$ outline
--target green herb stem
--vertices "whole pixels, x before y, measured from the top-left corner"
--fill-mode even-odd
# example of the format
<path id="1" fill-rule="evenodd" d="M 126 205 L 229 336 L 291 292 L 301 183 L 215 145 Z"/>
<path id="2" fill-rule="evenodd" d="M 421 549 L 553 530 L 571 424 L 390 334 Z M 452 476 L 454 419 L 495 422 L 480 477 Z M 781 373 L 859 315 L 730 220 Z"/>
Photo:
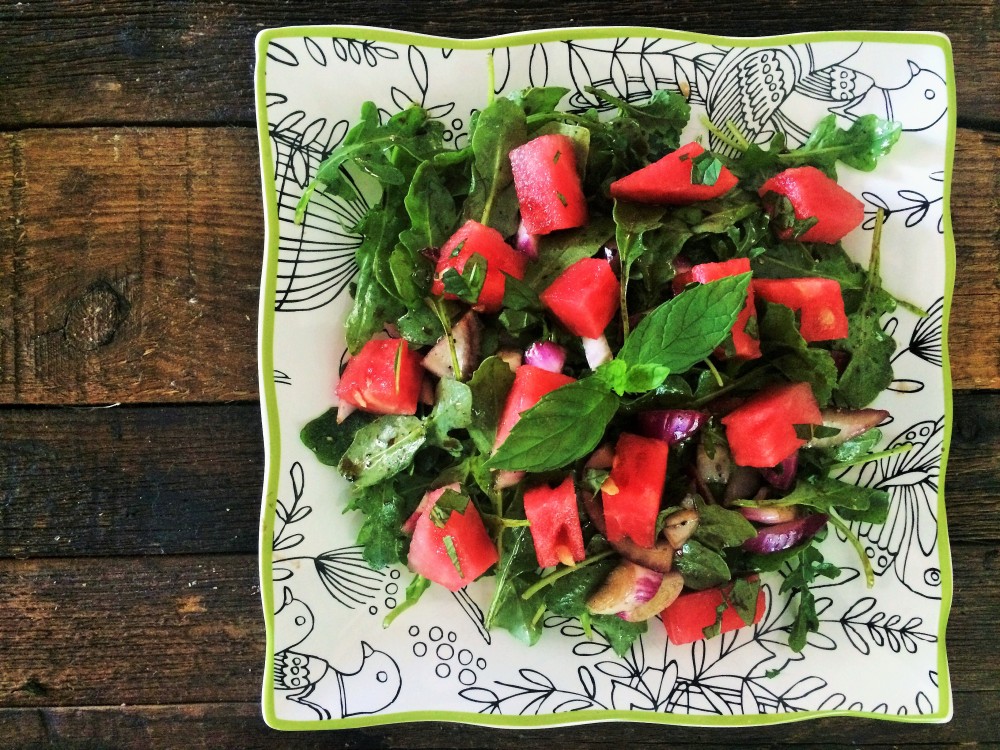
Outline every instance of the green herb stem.
<path id="1" fill-rule="evenodd" d="M 865 578 L 868 589 L 874 587 L 874 572 L 869 559 L 859 540 L 841 518 L 832 512 L 827 514 L 830 522 L 840 531 L 844 534 L 848 542 L 853 546 L 859 557 Z"/>
<path id="2" fill-rule="evenodd" d="M 735 140 L 716 126 L 706 115 L 701 118 L 705 127 L 715 136 L 724 143 L 737 151 L 744 152 L 746 149 L 742 147 L 740 143 Z"/>
<path id="3" fill-rule="evenodd" d="M 451 361 L 454 376 L 457 381 L 462 382 L 462 374 L 457 355 L 456 347 L 450 319 L 441 300 L 428 297 L 425 301 L 438 318 L 444 331 Z"/>
<path id="4" fill-rule="evenodd" d="M 522 594 L 522 599 L 527 600 L 544 588 L 554 583 L 563 577 L 582 568 L 606 558 L 615 553 L 614 550 L 609 550 L 588 558 L 578 563 L 574 566 L 565 568 L 554 572 L 544 577 L 527 589 Z"/>
<path id="5" fill-rule="evenodd" d="M 725 384 L 720 373 L 710 359 L 706 358 L 703 361 L 709 370 L 720 389 L 724 387 Z"/>
<path id="6" fill-rule="evenodd" d="M 711 393 L 705 395 L 697 399 L 692 402 L 691 408 L 700 408 L 709 403 L 718 397 L 737 389 L 756 378 L 771 365 L 765 365 L 754 369 L 737 379 Z"/>
<path id="7" fill-rule="evenodd" d="M 628 275 L 623 267 L 620 282 L 620 308 L 623 333 L 623 338 L 627 337 L 630 332 L 629 316 L 627 306 L 627 293 Z"/>

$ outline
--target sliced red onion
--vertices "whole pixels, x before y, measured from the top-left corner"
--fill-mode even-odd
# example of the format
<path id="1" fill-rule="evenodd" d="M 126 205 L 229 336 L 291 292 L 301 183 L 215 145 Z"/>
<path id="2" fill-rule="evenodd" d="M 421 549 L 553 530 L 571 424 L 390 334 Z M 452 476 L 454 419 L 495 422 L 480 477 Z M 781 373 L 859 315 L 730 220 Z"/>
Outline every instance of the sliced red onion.
<path id="1" fill-rule="evenodd" d="M 539 240 L 538 235 L 529 233 L 522 222 L 518 227 L 515 239 L 515 249 L 522 253 L 531 259 L 537 259 L 538 255 Z"/>
<path id="2" fill-rule="evenodd" d="M 772 553 L 791 548 L 811 538 L 822 528 L 826 525 L 828 519 L 825 514 L 814 514 L 786 522 L 768 526 L 759 530 L 757 536 L 743 543 L 743 549 L 755 553 Z"/>
<path id="3" fill-rule="evenodd" d="M 542 341 L 531 344 L 525 352 L 523 360 L 524 364 L 535 366 L 554 373 L 561 373 L 567 356 L 564 348 L 554 342 L 548 341 Z"/>
<path id="4" fill-rule="evenodd" d="M 617 613 L 620 618 L 626 621 L 633 622 L 645 621 L 658 614 L 672 604 L 680 594 L 684 586 L 683 576 L 675 571 L 664 575 L 659 587 L 650 599 L 630 610 Z"/>
<path id="5" fill-rule="evenodd" d="M 477 316 L 471 310 L 452 326 L 452 332 L 456 355 L 463 379 L 469 376 L 478 364 L 480 347 L 481 327 Z M 439 377 L 454 377 L 450 348 L 446 337 L 442 336 L 421 361 L 424 368 Z"/>
<path id="6" fill-rule="evenodd" d="M 603 335 L 595 339 L 584 337 L 581 338 L 585 355 L 588 365 L 593 370 L 595 370 L 601 365 L 613 359 L 613 354 L 605 336 Z"/>
<path id="7" fill-rule="evenodd" d="M 870 409 L 847 410 L 827 409 L 821 410 L 823 426 L 841 430 L 838 434 L 823 438 L 814 438 L 807 443 L 805 447 L 818 448 L 825 448 L 837 446 L 881 424 L 889 415 L 888 410 Z"/>
<path id="8" fill-rule="evenodd" d="M 343 422 L 358 408 L 354 405 L 342 401 L 338 404 L 337 411 L 337 415 L 336 420 L 338 424 Z"/>
<path id="9" fill-rule="evenodd" d="M 761 476 L 773 487 L 779 490 L 789 490 L 795 482 L 798 464 L 798 451 L 796 451 L 774 467 L 760 469 Z"/>
<path id="10" fill-rule="evenodd" d="M 674 409 L 641 412 L 638 416 L 641 431 L 644 435 L 665 441 L 669 445 L 674 445 L 690 437 L 699 430 L 706 419 L 706 415 L 702 412 L 694 410 Z"/>
<path id="11" fill-rule="evenodd" d="M 515 486 L 526 476 L 524 471 L 497 470 L 494 485 L 496 489 L 504 489 Z"/>
<path id="12" fill-rule="evenodd" d="M 764 506 L 760 507 L 739 507 L 738 511 L 749 521 L 771 525 L 788 522 L 797 518 L 798 512 L 796 506 Z"/>
<path id="13" fill-rule="evenodd" d="M 587 606 L 593 614 L 613 614 L 630 611 L 652 599 L 662 583 L 663 574 L 644 568 L 624 559 L 608 576 L 600 587 L 588 598 Z"/>
<path id="14" fill-rule="evenodd" d="M 843 374 L 847 367 L 850 361 L 850 354 L 840 350 L 832 350 L 830 354 L 838 373 L 838 376 Z"/>
<path id="15" fill-rule="evenodd" d="M 607 261 L 610 265 L 616 276 L 620 275 L 621 269 L 621 265 L 618 248 L 616 240 L 613 238 L 607 241 L 598 251 L 593 257 Z"/>

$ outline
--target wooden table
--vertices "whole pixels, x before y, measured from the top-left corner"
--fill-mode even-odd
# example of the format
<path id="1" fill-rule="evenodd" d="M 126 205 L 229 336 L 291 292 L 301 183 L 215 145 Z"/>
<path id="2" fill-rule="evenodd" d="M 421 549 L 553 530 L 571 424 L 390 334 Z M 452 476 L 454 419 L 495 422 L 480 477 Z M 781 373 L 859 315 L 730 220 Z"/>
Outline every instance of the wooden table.
<path id="1" fill-rule="evenodd" d="M 495 0 L 426 3 L 414 0 L 272 3 L 65 2 L 4 4 L 0 11 L 0 739 L 0 747 L 356 747 L 604 747 L 613 744 L 751 747 L 781 743 L 950 746 L 1000 743 L 1000 641 L 995 630 L 1000 603 L 1000 93 L 1000 6 L 993 0 L 872 3 L 719 2 L 577 2 L 564 4 Z M 947 725 L 908 725 L 864 720 L 823 720 L 739 732 L 608 724 L 542 732 L 487 730 L 432 724 L 285 736 L 265 728 L 258 708 L 264 637 L 257 579 L 257 543 L 262 451 L 255 359 L 258 288 L 263 239 L 252 90 L 253 36 L 262 27 L 329 22 L 374 24 L 445 35 L 474 36 L 559 25 L 638 24 L 737 35 L 848 28 L 938 30 L 952 37 L 958 81 L 958 130 L 953 209 L 958 261 L 950 341 L 955 392 L 955 420 L 947 485 L 956 592 L 947 639 L 955 693 L 955 719 Z"/>

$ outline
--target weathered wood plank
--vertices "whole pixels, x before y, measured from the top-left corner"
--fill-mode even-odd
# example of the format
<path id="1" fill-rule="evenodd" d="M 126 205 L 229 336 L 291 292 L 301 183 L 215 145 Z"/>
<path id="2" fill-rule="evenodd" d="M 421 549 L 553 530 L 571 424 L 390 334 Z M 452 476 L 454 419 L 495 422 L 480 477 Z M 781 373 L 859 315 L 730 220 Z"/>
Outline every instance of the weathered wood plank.
<path id="1" fill-rule="evenodd" d="M 0 557 L 64 556 L 253 552 L 257 547 L 259 502 L 263 471 L 263 449 L 258 405 L 93 409 L 75 408 L 0 411 L 3 436 L 0 446 Z"/>
<path id="2" fill-rule="evenodd" d="M 791 744 L 797 747 L 857 747 L 859 737 L 865 737 L 865 747 L 889 749 L 911 744 L 945 748 L 968 748 L 976 743 L 1000 742 L 1000 730 L 993 718 L 999 695 L 989 692 L 960 692 L 955 695 L 955 720 L 945 725 L 911 725 L 876 720 L 828 719 L 771 727 L 715 730 L 622 723 L 608 723 L 539 731 L 483 729 L 464 725 L 431 722 L 324 733 L 277 733 L 264 726 L 257 703 L 222 703 L 146 706 L 16 709 L 0 709 L 0 736 L 5 736 L 8 750 L 55 747 L 71 748 L 99 736 L 119 750 L 142 750 L 173 745 L 180 736 L 191 750 L 231 748 L 246 750 L 325 750 L 336 743 L 339 747 L 420 748 L 494 748 L 517 747 L 526 750 L 585 750 L 610 747 L 663 748 L 666 736 L 673 750 L 688 748 L 739 748 L 743 750 L 766 750 Z"/>
<path id="3" fill-rule="evenodd" d="M 0 708 L 172 703 L 181 700 L 189 702 L 256 702 L 263 668 L 263 631 L 254 555 L 209 556 L 169 555 L 137 558 L 54 558 L 42 560 L 0 560 L 0 631 L 3 635 L 3 668 L 0 672 Z M 995 545 L 956 545 L 954 552 L 956 591 L 947 640 L 955 690 L 995 692 L 1000 681 L 1000 644 L 990 627 L 1000 609 L 1000 548 Z"/>
<path id="4" fill-rule="evenodd" d="M 124 407 L 113 409 L 10 409 L 0 412 L 3 436 L 0 446 L 0 557 L 103 556 L 194 553 L 206 554 L 253 553 L 257 550 L 257 524 L 263 469 L 259 412 L 256 404 L 220 406 Z M 946 491 L 952 542 L 1000 544 L 1000 394 L 959 393 L 955 401 L 955 417 Z"/>
<path id="5" fill-rule="evenodd" d="M 57 3 L 7 3 L 0 12 L 0 99 L 7 103 L 0 115 L 0 128 L 77 123 L 217 122 L 250 123 L 253 105 L 253 36 L 263 27 L 320 23 L 361 23 L 457 37 L 487 36 L 536 28 L 614 24 L 656 26 L 723 35 L 749 35 L 844 29 L 941 31 L 951 36 L 956 64 L 959 114 L 973 122 L 1000 123 L 1000 11 L 992 0 L 937 1 L 900 4 L 890 10 L 877 3 L 800 3 L 791 8 L 778 0 L 744 3 L 730 0 L 708 4 L 694 0 L 679 0 L 666 6 L 644 3 L 618 3 L 611 19 L 603 2 L 577 2 L 569 18 L 563 8 L 520 0 L 465 0 L 446 3 L 370 3 L 365 0 L 338 2 L 335 13 L 321 3 L 301 2 L 279 8 L 264 2 L 238 2 L 208 7 L 192 3 L 103 3 L 63 0 Z"/>
<path id="6" fill-rule="evenodd" d="M 255 320 L 263 238 L 255 139 L 252 129 L 217 129 L 93 129 L 20 132 L 0 138 L 0 192 L 12 218 L 0 223 L 1 262 L 0 309 L 0 404 L 222 401 L 256 397 Z M 959 136 L 953 203 L 958 262 L 950 341 L 955 387 L 1000 389 L 1000 199 L 1000 136 L 963 130 Z"/>
<path id="7" fill-rule="evenodd" d="M 15 299 L 6 311 L 5 330 L 12 331 L 11 365 L 0 372 L 0 401 L 26 403 L 87 403 L 232 400 L 256 398 L 255 324 L 262 246 L 261 213 L 253 131 L 246 129 L 176 130 L 171 129 L 26 131 L 6 138 L 0 161 L 16 163 L 0 191 L 15 194 L 15 237 L 6 239 L 2 254 L 13 256 L 13 274 L 0 280 L 4 295 Z"/>

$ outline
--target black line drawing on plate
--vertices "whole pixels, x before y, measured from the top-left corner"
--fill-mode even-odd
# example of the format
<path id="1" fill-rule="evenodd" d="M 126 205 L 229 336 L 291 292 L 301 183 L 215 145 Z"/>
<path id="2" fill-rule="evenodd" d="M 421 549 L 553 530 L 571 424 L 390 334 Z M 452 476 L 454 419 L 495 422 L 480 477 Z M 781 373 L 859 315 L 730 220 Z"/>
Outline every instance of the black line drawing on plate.
<path id="1" fill-rule="evenodd" d="M 906 344 L 893 355 L 891 362 L 895 368 L 897 360 L 906 355 L 910 355 L 937 367 L 943 367 L 943 314 L 944 300 L 943 295 L 933 302 L 926 312 L 926 316 L 917 319 Z M 926 385 L 921 381 L 913 378 L 895 378 L 889 386 L 889 390 L 904 393 L 914 393 L 922 391 Z M 899 317 L 894 316 L 885 321 L 884 330 L 891 336 L 896 337 L 899 325 Z"/>
<path id="2" fill-rule="evenodd" d="M 387 653 L 375 649 L 365 641 L 361 641 L 361 661 L 356 670 L 350 672 L 334 667 L 326 659 L 297 649 L 315 629 L 315 618 L 311 609 L 305 602 L 296 598 L 289 587 L 284 587 L 282 602 L 274 615 L 275 650 L 274 665 L 274 683 L 276 691 L 287 692 L 286 699 L 309 708 L 322 720 L 377 713 L 389 707 L 398 698 L 402 684 L 401 672 L 397 663 Z"/>
<path id="3" fill-rule="evenodd" d="M 920 642 L 934 643 L 938 640 L 935 634 L 920 630 L 924 619 L 915 615 L 904 621 L 900 614 L 889 614 L 876 608 L 877 602 L 874 597 L 865 596 L 853 604 L 838 620 L 851 645 L 863 654 L 869 654 L 873 646 L 882 647 L 887 646 L 894 652 L 906 651 L 915 654 Z"/>
<path id="4" fill-rule="evenodd" d="M 865 208 L 866 219 L 862 225 L 865 230 L 872 230 L 875 226 L 877 210 L 882 209 L 886 222 L 894 214 L 904 215 L 904 225 L 909 228 L 919 225 L 928 215 L 932 206 L 939 205 L 942 209 L 938 216 L 936 230 L 938 234 L 943 234 L 943 186 L 940 194 L 933 197 L 926 196 L 918 190 L 908 189 L 897 190 L 896 196 L 903 202 L 891 207 L 886 200 L 871 191 L 862 191 L 862 198 L 871 208 Z M 942 183 L 944 178 L 943 172 L 938 171 L 931 174 L 930 178 L 933 182 Z"/>
<path id="5" fill-rule="evenodd" d="M 275 582 L 287 580 L 293 576 L 293 563 L 307 560 L 311 562 L 324 588 L 339 603 L 349 609 L 365 604 L 376 597 L 382 586 L 386 575 L 383 571 L 374 570 L 364 560 L 361 546 L 352 545 L 327 551 L 315 556 L 296 555 L 275 557 L 272 562 L 272 575 Z M 302 544 L 305 538 L 303 533 L 288 533 L 288 527 L 301 521 L 311 514 L 312 506 L 300 504 L 305 492 L 305 476 L 302 464 L 296 460 L 289 470 L 293 491 L 293 503 L 288 507 L 279 497 L 275 504 L 275 530 L 271 547 L 275 553 L 289 550 Z"/>
<path id="6" fill-rule="evenodd" d="M 463 611 L 474 625 L 477 631 L 488 645 L 491 643 L 491 636 L 489 631 L 485 625 L 485 617 L 481 608 L 463 588 L 453 593 L 453 596 Z"/>
<path id="7" fill-rule="evenodd" d="M 331 42 L 335 54 L 343 63 L 349 60 L 357 65 L 365 64 L 371 68 L 377 67 L 379 60 L 398 60 L 398 52 L 393 48 L 374 41 L 369 41 L 346 38 L 333 38 Z"/>
<path id="8" fill-rule="evenodd" d="M 881 576 L 891 569 L 899 581 L 916 594 L 929 599 L 940 599 L 942 579 L 937 545 L 938 539 L 937 510 L 939 478 L 944 431 L 944 416 L 936 420 L 921 421 L 905 429 L 887 445 L 889 449 L 911 444 L 912 450 L 867 463 L 857 469 L 857 484 L 890 491 L 889 516 L 883 526 L 852 522 L 852 527 L 863 542 L 876 574 Z"/>
<path id="9" fill-rule="evenodd" d="M 290 376 L 282 370 L 274 369 L 273 374 L 273 380 L 275 384 L 288 385 L 292 385 L 292 381 Z"/>

